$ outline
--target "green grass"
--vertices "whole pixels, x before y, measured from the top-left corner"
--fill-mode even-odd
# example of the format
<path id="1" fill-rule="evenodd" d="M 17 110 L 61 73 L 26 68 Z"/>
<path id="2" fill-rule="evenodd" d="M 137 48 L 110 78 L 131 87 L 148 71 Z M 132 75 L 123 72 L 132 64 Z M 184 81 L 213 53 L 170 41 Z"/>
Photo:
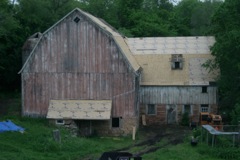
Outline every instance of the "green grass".
<path id="1" fill-rule="evenodd" d="M 146 159 L 147 160 L 149 159 L 154 160 L 190 160 L 219 160 L 219 159 L 207 154 L 203 155 L 204 154 L 199 153 L 199 148 L 204 147 L 200 145 L 195 147 L 192 147 L 189 143 L 185 142 L 186 143 L 175 145 L 171 145 L 161 149 L 157 150 L 156 152 L 147 154 L 142 156 L 144 160 Z"/>
<path id="2" fill-rule="evenodd" d="M 116 150 L 122 148 L 132 146 L 143 140 L 145 138 L 139 131 L 135 141 L 131 140 L 131 136 L 123 137 L 92 137 L 88 138 L 78 137 L 73 137 L 67 129 L 60 127 L 50 125 L 46 119 L 35 119 L 19 116 L 20 97 L 15 97 L 17 98 L 11 99 L 11 103 L 7 104 L 8 110 L 7 115 L 0 117 L 0 121 L 10 119 L 16 124 L 26 129 L 24 133 L 16 132 L 10 132 L 0 133 L 0 160 L 14 160 L 12 159 L 21 160 L 95 160 L 99 158 L 103 152 Z M 193 147 L 190 145 L 189 137 L 186 137 L 185 142 L 177 145 L 168 145 L 168 140 L 164 138 L 153 146 L 139 146 L 130 148 L 128 151 L 132 153 L 138 153 L 144 150 L 148 147 L 160 147 L 157 151 L 142 155 L 143 159 L 144 160 L 204 160 L 239 159 L 240 155 L 239 148 L 219 147 L 210 147 L 203 143 Z M 52 131 L 59 128 L 61 136 L 61 143 L 54 141 Z"/>
<path id="3" fill-rule="evenodd" d="M 0 160 L 16 159 L 21 160 L 42 160 L 57 160 L 55 159 L 64 160 L 81 159 L 88 158 L 95 159 L 99 158 L 102 153 L 106 151 L 110 151 L 119 148 L 128 146 L 133 143 L 130 139 L 130 137 L 108 138 L 100 137 L 83 138 L 77 137 L 72 137 L 70 133 L 66 129 L 62 128 L 58 128 L 61 134 L 61 143 L 55 142 L 52 135 L 52 131 L 57 128 L 54 126 L 50 126 L 46 120 L 42 119 L 21 118 L 19 119 L 12 119 L 13 122 L 27 129 L 24 133 L 16 132 L 6 132 L 0 134 Z"/>

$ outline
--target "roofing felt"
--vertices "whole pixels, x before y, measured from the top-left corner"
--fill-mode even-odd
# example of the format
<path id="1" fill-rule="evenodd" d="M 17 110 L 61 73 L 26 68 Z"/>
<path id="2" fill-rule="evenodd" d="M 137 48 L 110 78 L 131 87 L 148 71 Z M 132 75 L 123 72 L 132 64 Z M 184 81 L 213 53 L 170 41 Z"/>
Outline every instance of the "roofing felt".
<path id="1" fill-rule="evenodd" d="M 144 55 L 151 54 L 209 54 L 210 52 L 210 47 L 214 44 L 215 40 L 214 37 L 206 37 L 200 36 L 202 37 L 155 37 L 149 38 L 151 37 L 139 38 L 128 38 L 126 41 L 131 51 L 134 55 L 139 55 L 146 54 Z"/>
<path id="2" fill-rule="evenodd" d="M 211 54 L 210 47 L 214 44 L 215 40 L 214 37 L 151 37 L 153 38 L 148 37 L 144 38 L 130 38 L 126 39 L 126 43 L 127 43 L 132 53 L 143 70 L 142 74 L 142 78 L 141 85 L 209 85 L 209 82 L 215 81 L 219 71 L 212 72 L 208 72 L 210 71 L 202 65 L 208 60 L 214 58 Z M 181 55 L 182 59 L 182 69 L 174 70 L 172 68 L 172 55 Z"/>
<path id="3" fill-rule="evenodd" d="M 110 119 L 112 102 L 111 100 L 50 100 L 47 116 L 48 119 L 73 119 L 102 120 L 106 120 Z"/>

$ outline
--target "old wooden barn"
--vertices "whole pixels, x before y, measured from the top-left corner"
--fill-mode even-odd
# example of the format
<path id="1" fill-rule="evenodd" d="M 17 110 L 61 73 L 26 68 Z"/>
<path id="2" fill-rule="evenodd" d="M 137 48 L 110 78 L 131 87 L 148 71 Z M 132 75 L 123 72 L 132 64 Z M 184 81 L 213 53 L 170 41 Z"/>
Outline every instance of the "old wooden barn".
<path id="1" fill-rule="evenodd" d="M 91 133 L 95 130 L 98 134 L 113 135 L 131 134 L 133 126 L 137 127 L 142 124 L 142 117 L 144 116 L 148 125 L 152 124 L 156 125 L 165 123 L 170 124 L 180 122 L 182 113 L 189 112 L 189 116 L 197 115 L 200 111 L 215 111 L 217 106 L 217 89 L 214 83 L 217 74 L 209 73 L 206 69 L 201 66 L 207 59 L 211 58 L 209 47 L 214 43 L 214 37 L 182 37 L 152 38 L 127 38 L 122 36 L 113 28 L 101 20 L 77 8 L 72 11 L 43 33 L 37 33 L 30 37 L 25 43 L 23 47 L 23 58 L 24 64 L 20 72 L 22 79 L 22 113 L 24 116 L 39 117 L 45 117 L 58 124 L 67 124 L 76 123 L 80 129 Z"/>
<path id="2" fill-rule="evenodd" d="M 198 123 L 199 112 L 210 112 L 217 113 L 217 88 L 215 82 L 218 73 L 217 71 L 211 72 L 202 66 L 207 60 L 212 59 L 210 52 L 210 46 L 214 44 L 215 41 L 213 37 L 154 37 L 152 38 L 128 38 L 127 43 L 132 53 L 143 71 L 141 77 L 140 88 L 140 115 L 144 115 L 148 124 L 158 124 L 162 123 L 167 124 L 175 124 L 181 122 L 182 115 L 187 111 L 191 120 Z"/>

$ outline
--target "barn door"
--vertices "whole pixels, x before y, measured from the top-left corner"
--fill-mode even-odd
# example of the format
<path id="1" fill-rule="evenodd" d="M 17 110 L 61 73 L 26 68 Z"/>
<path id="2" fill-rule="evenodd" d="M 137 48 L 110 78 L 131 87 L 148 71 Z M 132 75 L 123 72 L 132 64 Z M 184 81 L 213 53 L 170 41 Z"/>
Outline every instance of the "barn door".
<path id="1" fill-rule="evenodd" d="M 168 105 L 167 108 L 167 124 L 175 124 L 176 122 L 176 106 L 174 105 Z"/>

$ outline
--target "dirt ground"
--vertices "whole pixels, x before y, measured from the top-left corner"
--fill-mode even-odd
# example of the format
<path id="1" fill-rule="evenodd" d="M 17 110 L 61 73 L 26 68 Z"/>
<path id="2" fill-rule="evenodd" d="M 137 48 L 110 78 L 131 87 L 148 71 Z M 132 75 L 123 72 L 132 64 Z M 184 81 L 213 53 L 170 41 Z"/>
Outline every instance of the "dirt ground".
<path id="1" fill-rule="evenodd" d="M 153 152 L 154 152 L 159 149 L 166 147 L 169 145 L 175 145 L 181 143 L 183 143 L 184 139 L 191 133 L 191 129 L 189 127 L 185 127 L 177 125 L 162 125 L 160 126 L 148 126 L 140 127 L 138 132 L 140 141 L 132 146 L 126 147 L 128 148 L 123 148 L 113 151 L 114 152 L 129 152 L 136 156 L 141 156 L 148 153 Z M 158 143 L 160 143 L 160 145 L 154 145 Z"/>

